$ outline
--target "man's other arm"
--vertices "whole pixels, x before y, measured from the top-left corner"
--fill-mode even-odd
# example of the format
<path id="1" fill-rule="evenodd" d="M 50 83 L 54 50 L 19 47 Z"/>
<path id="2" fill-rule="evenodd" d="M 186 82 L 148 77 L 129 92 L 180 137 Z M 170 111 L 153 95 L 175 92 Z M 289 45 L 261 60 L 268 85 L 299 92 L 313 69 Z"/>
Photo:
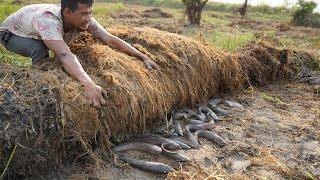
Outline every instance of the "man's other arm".
<path id="1" fill-rule="evenodd" d="M 119 38 L 113 35 L 108 32 L 98 23 L 93 18 L 93 21 L 90 25 L 88 29 L 88 32 L 92 34 L 95 38 L 99 39 L 103 43 L 107 45 L 111 45 L 122 51 L 131 56 L 132 56 L 136 57 L 144 62 L 149 69 L 156 68 L 154 69 L 158 69 L 160 68 L 159 65 L 152 60 L 146 55 L 142 53 L 136 49 L 126 42 Z"/>
<path id="2" fill-rule="evenodd" d="M 107 97 L 107 92 L 102 88 L 94 83 L 87 73 L 85 72 L 78 59 L 70 50 L 66 43 L 62 40 L 45 40 L 44 42 L 49 49 L 53 51 L 58 58 L 60 62 L 61 62 L 63 67 L 71 76 L 84 85 L 85 90 L 85 94 L 93 106 L 98 107 L 102 106 L 100 105 L 105 105 L 106 102 L 103 96 Z"/>

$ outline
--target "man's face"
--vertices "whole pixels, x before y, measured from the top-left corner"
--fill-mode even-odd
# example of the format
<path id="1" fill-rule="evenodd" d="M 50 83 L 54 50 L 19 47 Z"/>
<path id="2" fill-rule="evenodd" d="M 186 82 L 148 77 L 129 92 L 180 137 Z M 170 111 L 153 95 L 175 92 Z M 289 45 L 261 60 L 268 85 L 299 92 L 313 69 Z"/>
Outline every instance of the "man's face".
<path id="1" fill-rule="evenodd" d="M 92 6 L 89 6 L 85 4 L 78 3 L 78 7 L 73 13 L 70 9 L 66 8 L 65 10 L 65 14 L 66 18 L 68 18 L 71 25 L 82 30 L 86 30 L 88 27 L 92 17 Z"/>

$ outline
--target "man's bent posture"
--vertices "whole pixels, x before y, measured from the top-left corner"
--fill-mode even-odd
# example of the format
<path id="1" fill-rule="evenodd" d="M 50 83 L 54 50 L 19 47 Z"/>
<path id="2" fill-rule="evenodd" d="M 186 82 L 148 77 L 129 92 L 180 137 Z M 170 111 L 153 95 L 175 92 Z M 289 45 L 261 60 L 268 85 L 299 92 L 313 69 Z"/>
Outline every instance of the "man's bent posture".
<path id="1" fill-rule="evenodd" d="M 61 7 L 53 4 L 37 4 L 26 6 L 9 16 L 0 26 L 0 42 L 7 50 L 24 56 L 32 58 L 32 64 L 34 65 L 48 58 L 48 50 L 53 51 L 60 61 L 65 70 L 74 78 L 84 85 L 85 93 L 88 98 L 94 106 L 99 107 L 106 103 L 104 96 L 106 96 L 106 91 L 98 85 L 96 85 L 84 70 L 76 56 L 72 53 L 67 45 L 76 38 L 80 31 L 86 31 L 90 33 L 95 37 L 105 44 L 110 44 L 130 55 L 142 59 L 149 69 L 154 68 L 159 68 L 157 64 L 144 54 L 140 52 L 122 40 L 110 34 L 92 17 L 92 7 L 94 0 L 61 0 Z"/>

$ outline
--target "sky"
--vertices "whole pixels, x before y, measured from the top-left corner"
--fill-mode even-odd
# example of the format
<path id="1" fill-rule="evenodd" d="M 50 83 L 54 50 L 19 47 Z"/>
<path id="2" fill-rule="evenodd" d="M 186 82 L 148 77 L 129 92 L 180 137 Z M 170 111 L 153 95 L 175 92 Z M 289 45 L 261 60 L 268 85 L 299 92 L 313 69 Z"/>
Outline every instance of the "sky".
<path id="1" fill-rule="evenodd" d="M 285 2 L 287 2 L 290 8 L 298 2 L 298 0 L 249 0 L 249 3 L 252 5 L 267 4 L 274 7 L 275 6 L 281 6 L 285 4 Z M 245 1 L 243 0 L 210 0 L 213 1 L 217 2 L 232 3 L 241 4 Z M 312 0 L 318 4 L 317 10 L 315 11 L 320 12 L 320 0 Z"/>

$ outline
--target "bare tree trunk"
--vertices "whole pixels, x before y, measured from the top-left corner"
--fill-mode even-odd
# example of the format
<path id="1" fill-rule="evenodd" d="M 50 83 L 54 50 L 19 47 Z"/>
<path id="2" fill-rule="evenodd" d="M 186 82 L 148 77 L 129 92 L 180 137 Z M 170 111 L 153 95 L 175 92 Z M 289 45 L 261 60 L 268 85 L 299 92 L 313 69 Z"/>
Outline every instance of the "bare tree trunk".
<path id="1" fill-rule="evenodd" d="M 189 23 L 195 25 L 200 25 L 201 19 L 201 17 L 202 11 L 204 7 L 208 1 L 209 0 L 183 0 L 183 2 L 186 6 L 186 15 L 187 13 Z"/>
<path id="2" fill-rule="evenodd" d="M 243 3 L 242 7 L 239 8 L 239 12 L 241 16 L 241 22 L 243 18 L 245 15 L 246 15 L 248 6 L 248 0 L 245 0 L 244 5 Z"/>
<path id="3" fill-rule="evenodd" d="M 12 3 L 14 4 L 18 4 L 22 3 L 22 0 L 16 0 Z"/>

